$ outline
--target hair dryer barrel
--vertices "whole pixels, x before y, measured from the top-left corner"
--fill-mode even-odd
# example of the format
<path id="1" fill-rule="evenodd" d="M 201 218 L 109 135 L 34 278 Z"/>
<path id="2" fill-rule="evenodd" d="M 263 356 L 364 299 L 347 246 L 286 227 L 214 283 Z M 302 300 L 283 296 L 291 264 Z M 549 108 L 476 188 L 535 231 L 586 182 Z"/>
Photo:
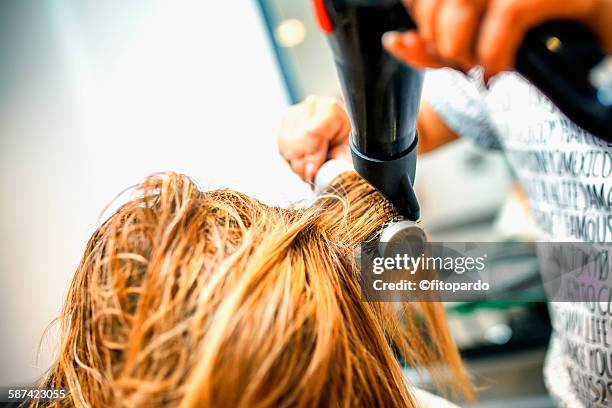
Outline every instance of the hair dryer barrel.
<path id="1" fill-rule="evenodd" d="M 353 126 L 351 142 L 360 153 L 371 158 L 383 160 L 393 159 L 406 152 L 416 142 L 416 120 L 418 113 L 423 77 L 423 73 L 413 69 L 390 56 L 382 47 L 381 38 L 384 33 L 390 30 L 401 30 L 415 28 L 401 1 L 356 1 L 326 1 L 324 6 L 329 18 L 333 23 L 333 30 L 328 37 L 333 53 L 346 104 Z"/>
<path id="2" fill-rule="evenodd" d="M 381 36 L 389 30 L 405 30 L 415 27 L 400 0 L 313 0 L 320 25 L 328 34 L 353 131 L 350 138 L 354 166 L 358 173 L 387 198 L 403 216 L 410 220 L 419 220 L 420 208 L 412 185 L 415 179 L 417 152 L 417 139 L 416 125 L 424 73 L 406 66 L 389 55 L 382 47 Z"/>

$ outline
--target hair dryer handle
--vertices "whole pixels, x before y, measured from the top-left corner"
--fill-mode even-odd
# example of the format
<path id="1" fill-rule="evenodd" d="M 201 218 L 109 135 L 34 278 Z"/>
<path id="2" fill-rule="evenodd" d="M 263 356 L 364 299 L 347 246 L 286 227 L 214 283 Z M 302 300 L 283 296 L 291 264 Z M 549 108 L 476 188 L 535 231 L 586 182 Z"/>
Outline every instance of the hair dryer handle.
<path id="1" fill-rule="evenodd" d="M 612 141 L 612 59 L 599 43 L 597 39 L 585 26 L 573 21 L 551 21 L 529 31 L 517 53 L 515 69 L 541 90 L 566 115 L 574 122 L 586 130 L 607 141 Z"/>

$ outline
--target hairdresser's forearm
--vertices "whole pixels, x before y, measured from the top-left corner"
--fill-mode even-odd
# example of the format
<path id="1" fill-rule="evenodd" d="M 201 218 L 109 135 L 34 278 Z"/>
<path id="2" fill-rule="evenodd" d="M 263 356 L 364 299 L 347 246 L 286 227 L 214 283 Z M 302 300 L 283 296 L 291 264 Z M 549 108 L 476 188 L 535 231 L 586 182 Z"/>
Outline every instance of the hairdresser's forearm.
<path id="1" fill-rule="evenodd" d="M 419 139 L 419 143 L 418 150 L 419 154 L 427 153 L 451 142 L 458 138 L 457 134 L 451 129 L 450 129 L 442 119 L 426 101 L 422 101 L 421 103 L 419 115 L 417 121 L 417 128 Z"/>

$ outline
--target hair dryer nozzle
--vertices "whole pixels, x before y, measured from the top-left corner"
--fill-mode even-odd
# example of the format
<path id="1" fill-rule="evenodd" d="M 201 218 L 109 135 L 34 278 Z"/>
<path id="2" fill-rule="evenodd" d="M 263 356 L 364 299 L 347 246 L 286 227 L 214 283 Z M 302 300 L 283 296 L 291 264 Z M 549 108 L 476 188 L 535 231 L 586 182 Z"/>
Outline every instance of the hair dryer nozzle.
<path id="1" fill-rule="evenodd" d="M 326 30 L 333 54 L 345 101 L 353 129 L 350 140 L 354 164 L 356 171 L 382 193 L 407 219 L 416 220 L 419 216 L 419 206 L 412 186 L 415 174 L 417 137 L 416 128 L 423 78 L 423 73 L 398 61 L 384 50 L 381 41 L 382 34 L 390 30 L 415 28 L 401 0 L 315 0 L 315 8 L 320 19 L 324 16 Z"/>
<path id="2" fill-rule="evenodd" d="M 359 174 L 378 190 L 394 205 L 401 215 L 410 220 L 415 221 L 420 218 L 420 209 L 416 195 L 413 188 L 413 184 L 416 172 L 417 146 L 418 139 L 415 134 L 413 145 L 400 156 L 393 159 L 383 160 L 372 158 L 364 155 L 351 142 L 351 149 L 354 168 Z"/>

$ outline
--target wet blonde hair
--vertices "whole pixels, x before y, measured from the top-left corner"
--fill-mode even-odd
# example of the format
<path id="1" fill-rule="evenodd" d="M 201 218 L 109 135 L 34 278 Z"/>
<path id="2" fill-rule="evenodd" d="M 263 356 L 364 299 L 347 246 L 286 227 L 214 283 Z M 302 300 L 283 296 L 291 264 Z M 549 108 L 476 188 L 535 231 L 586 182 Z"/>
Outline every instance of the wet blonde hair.
<path id="1" fill-rule="evenodd" d="M 373 237 L 396 214 L 384 199 L 353 172 L 339 176 L 309 209 L 273 208 L 234 190 L 200 191 L 187 176 L 170 173 L 150 177 L 136 188 L 134 197 L 99 227 L 90 240 L 71 285 L 60 317 L 60 355 L 43 383 L 47 387 L 67 389 L 69 397 L 56 405 L 104 407 L 113 406 L 246 407 L 303 406 L 417 407 L 406 381 L 398 357 L 409 365 L 427 367 L 443 388 L 470 397 L 471 389 L 456 349 L 449 335 L 442 305 L 435 303 L 394 304 L 361 301 L 359 272 L 353 256 L 360 243 Z"/>

